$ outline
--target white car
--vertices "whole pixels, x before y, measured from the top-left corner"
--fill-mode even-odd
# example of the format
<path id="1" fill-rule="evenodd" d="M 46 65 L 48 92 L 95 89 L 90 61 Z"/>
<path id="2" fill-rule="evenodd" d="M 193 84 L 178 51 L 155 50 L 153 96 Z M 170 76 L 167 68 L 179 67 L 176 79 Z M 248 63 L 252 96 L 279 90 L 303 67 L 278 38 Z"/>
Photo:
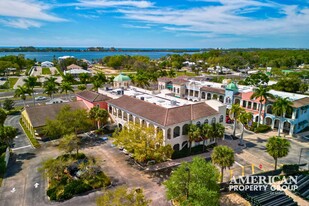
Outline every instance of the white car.
<path id="1" fill-rule="evenodd" d="M 34 98 L 36 99 L 34 100 L 39 101 L 46 100 L 47 98 L 43 96 L 39 96 Z"/>

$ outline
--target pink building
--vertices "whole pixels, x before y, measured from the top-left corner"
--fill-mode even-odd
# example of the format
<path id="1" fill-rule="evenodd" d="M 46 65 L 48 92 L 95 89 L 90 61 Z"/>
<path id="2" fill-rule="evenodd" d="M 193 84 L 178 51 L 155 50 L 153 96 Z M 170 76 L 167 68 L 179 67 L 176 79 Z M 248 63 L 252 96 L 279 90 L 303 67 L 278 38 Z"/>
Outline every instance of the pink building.
<path id="1" fill-rule="evenodd" d="M 248 92 L 243 92 L 241 95 L 241 101 L 240 103 L 242 107 L 246 109 L 247 112 L 251 112 L 252 113 L 254 118 L 255 118 L 255 121 L 257 121 L 259 112 L 260 102 L 260 98 L 252 99 L 251 98 L 251 97 L 254 92 L 252 91 Z M 265 103 L 265 99 L 262 104 L 262 110 L 261 115 L 262 113 L 261 120 L 265 119 L 263 113 L 264 115 Z"/>
<path id="2" fill-rule="evenodd" d="M 111 99 L 111 98 L 105 95 L 97 93 L 98 92 L 88 91 L 83 91 L 76 94 L 77 100 L 77 101 L 81 100 L 86 105 L 88 109 L 90 109 L 95 106 L 97 106 L 103 109 L 107 110 L 107 105 L 106 101 Z"/>

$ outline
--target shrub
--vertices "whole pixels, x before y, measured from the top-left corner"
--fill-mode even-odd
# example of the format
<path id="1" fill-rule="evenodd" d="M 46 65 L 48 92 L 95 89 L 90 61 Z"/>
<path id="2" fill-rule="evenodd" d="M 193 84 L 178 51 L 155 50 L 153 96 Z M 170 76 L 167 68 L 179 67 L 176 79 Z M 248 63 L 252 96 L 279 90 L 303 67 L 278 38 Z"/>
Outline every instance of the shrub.
<path id="1" fill-rule="evenodd" d="M 284 173 L 287 174 L 293 174 L 299 172 L 299 165 L 295 164 L 290 164 L 292 165 L 283 165 L 283 166 L 282 168 Z"/>
<path id="2" fill-rule="evenodd" d="M 257 127 L 257 123 L 255 122 L 253 122 L 251 126 L 250 125 L 249 130 L 257 133 L 263 133 L 271 130 L 271 127 L 267 125 L 261 124 L 260 123 L 259 127 Z"/>

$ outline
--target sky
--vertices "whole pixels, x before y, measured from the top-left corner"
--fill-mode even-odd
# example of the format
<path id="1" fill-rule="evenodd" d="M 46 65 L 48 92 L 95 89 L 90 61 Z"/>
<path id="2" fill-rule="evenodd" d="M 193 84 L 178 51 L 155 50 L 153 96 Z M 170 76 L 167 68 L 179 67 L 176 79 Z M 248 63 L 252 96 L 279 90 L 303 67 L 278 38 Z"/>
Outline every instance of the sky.
<path id="1" fill-rule="evenodd" d="M 127 48 L 309 48 L 309 0 L 182 0 L 0 0 L 0 46 L 35 46 L 88 47 L 93 46 Z"/>

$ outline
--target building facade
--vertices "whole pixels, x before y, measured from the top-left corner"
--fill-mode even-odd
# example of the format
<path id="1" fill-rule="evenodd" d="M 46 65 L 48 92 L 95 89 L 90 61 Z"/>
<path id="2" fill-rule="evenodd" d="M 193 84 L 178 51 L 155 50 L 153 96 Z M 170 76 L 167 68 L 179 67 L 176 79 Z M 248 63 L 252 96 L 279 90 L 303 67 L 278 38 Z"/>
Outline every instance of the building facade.
<path id="1" fill-rule="evenodd" d="M 212 100 L 188 105 L 164 107 L 146 101 L 145 100 L 124 95 L 119 98 L 108 101 L 108 111 L 113 120 L 117 123 L 120 128 L 124 126 L 127 122 L 131 122 L 149 127 L 154 127 L 158 131 L 162 131 L 164 139 L 164 144 L 169 144 L 177 151 L 183 149 L 184 147 L 188 147 L 188 130 L 189 124 L 195 124 L 200 125 L 205 123 L 209 124 L 218 122 L 225 125 L 224 118 L 226 111 L 226 106 L 218 101 Z M 210 144 L 214 143 L 214 139 L 210 139 L 205 144 Z M 204 142 L 193 142 L 192 146 L 196 146 Z"/>

